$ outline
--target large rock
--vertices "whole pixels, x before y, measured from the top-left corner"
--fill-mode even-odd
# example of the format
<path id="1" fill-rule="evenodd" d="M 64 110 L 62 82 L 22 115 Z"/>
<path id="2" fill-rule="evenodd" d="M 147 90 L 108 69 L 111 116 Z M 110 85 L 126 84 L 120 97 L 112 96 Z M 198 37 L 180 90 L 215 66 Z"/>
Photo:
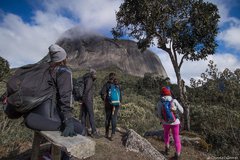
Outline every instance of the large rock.
<path id="1" fill-rule="evenodd" d="M 92 140 L 86 137 L 79 135 L 72 137 L 65 137 L 61 136 L 61 133 L 57 131 L 40 131 L 41 135 L 43 136 L 50 142 L 56 146 L 57 146 L 67 153 L 72 157 L 76 159 L 82 159 L 93 156 L 95 153 L 95 147 L 96 143 Z"/>
<path id="2" fill-rule="evenodd" d="M 167 76 L 166 72 L 158 56 L 149 50 L 142 52 L 138 49 L 136 42 L 128 40 L 115 40 L 98 35 L 90 33 L 86 33 L 80 32 L 78 28 L 74 28 L 67 31 L 61 36 L 57 42 L 62 47 L 67 51 L 69 63 L 72 68 L 76 68 L 87 69 L 90 67 L 97 69 L 102 69 L 112 67 L 117 67 L 127 74 L 138 76 L 144 76 L 145 73 L 152 73 L 164 78 L 168 77 Z"/>
<path id="3" fill-rule="evenodd" d="M 166 160 L 166 158 L 151 145 L 146 139 L 142 137 L 133 130 L 130 129 L 127 133 L 124 138 L 124 144 L 127 149 L 127 150 L 131 151 L 138 152 L 148 157 L 153 160 Z"/>

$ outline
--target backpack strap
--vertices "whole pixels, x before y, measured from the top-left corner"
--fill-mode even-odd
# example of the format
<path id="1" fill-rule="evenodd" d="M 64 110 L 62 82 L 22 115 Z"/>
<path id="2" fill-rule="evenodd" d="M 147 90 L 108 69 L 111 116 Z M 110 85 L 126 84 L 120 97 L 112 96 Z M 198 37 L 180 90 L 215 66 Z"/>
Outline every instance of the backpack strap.
<path id="1" fill-rule="evenodd" d="M 180 118 L 179 114 L 179 110 L 177 106 L 176 107 L 176 111 L 174 113 L 177 119 L 178 118 L 179 119 Z M 175 105 L 173 101 L 176 99 L 172 99 L 170 103 L 172 104 L 170 105 Z"/>

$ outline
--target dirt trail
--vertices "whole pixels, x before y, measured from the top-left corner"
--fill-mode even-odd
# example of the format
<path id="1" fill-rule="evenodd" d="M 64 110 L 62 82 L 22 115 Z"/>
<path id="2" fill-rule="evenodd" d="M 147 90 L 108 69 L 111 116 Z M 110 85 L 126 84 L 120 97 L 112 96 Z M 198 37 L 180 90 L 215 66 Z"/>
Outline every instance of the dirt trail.
<path id="1" fill-rule="evenodd" d="M 144 157 L 144 156 L 138 153 L 127 151 L 126 150 L 122 142 L 122 137 L 124 134 L 124 132 L 120 133 L 121 132 L 116 132 L 116 134 L 114 140 L 112 141 L 104 137 L 104 129 L 99 129 L 99 131 L 102 136 L 100 139 L 93 139 L 96 143 L 96 151 L 95 155 L 91 157 L 86 159 L 87 160 L 150 160 L 148 157 Z M 209 157 L 211 157 L 209 155 L 196 149 L 195 150 L 193 146 L 182 146 L 182 153 L 181 160 L 205 160 Z M 31 154 L 31 144 L 27 143 L 28 144 L 21 144 L 25 146 L 18 145 L 24 150 L 19 151 L 19 154 L 16 156 L 9 155 L 4 158 L 0 158 L 2 160 L 29 160 L 29 158 Z M 157 150 L 163 154 L 164 154 L 164 143 L 161 141 L 155 138 L 147 138 L 147 139 Z M 173 144 L 171 144 L 171 148 L 169 156 L 165 157 L 169 160 L 173 160 L 173 158 L 175 151 Z"/>

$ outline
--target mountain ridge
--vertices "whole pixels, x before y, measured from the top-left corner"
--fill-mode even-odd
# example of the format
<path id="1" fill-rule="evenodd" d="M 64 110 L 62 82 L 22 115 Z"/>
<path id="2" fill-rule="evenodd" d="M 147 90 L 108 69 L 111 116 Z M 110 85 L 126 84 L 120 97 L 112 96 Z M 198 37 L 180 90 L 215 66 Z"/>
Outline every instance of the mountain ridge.
<path id="1" fill-rule="evenodd" d="M 68 59 L 69 65 L 73 68 L 89 69 L 88 68 L 102 69 L 114 66 L 119 68 L 124 72 L 131 75 L 143 77 L 147 73 L 151 73 L 159 76 L 163 78 L 167 78 L 167 74 L 163 66 L 159 57 L 153 52 L 149 50 L 141 51 L 137 46 L 136 42 L 129 40 L 117 40 L 105 37 L 100 35 L 87 33 L 83 34 L 75 35 L 74 30 L 64 33 L 69 35 L 67 36 L 62 36 L 58 39 L 57 44 L 64 48 L 68 54 Z"/>

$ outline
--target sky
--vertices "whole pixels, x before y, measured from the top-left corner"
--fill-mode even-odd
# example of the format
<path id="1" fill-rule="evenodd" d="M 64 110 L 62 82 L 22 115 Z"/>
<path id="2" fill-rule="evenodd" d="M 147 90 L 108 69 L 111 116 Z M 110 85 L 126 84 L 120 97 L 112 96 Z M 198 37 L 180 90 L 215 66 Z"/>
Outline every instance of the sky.
<path id="1" fill-rule="evenodd" d="M 8 60 L 11 68 L 18 67 L 27 64 L 34 63 L 38 61 L 47 54 L 49 46 L 57 41 L 58 38 L 67 30 L 77 26 L 83 31 L 88 31 L 101 34 L 111 38 L 110 30 L 116 25 L 116 19 L 115 14 L 121 4 L 121 0 L 0 0 L 0 56 Z M 217 65 L 220 72 L 227 68 L 233 71 L 237 68 L 240 68 L 240 0 L 205 0 L 217 4 L 221 18 L 219 24 L 219 33 L 217 37 L 218 46 L 214 55 L 208 57 L 206 61 L 202 60 L 197 62 L 185 61 L 181 69 L 182 77 L 185 80 L 186 84 L 190 84 L 190 78 L 200 78 L 200 74 L 206 70 L 209 60 L 213 60 Z M 169 57 L 165 52 L 153 46 L 150 49 L 158 55 L 168 75 L 173 83 L 176 83 L 176 77 Z"/>

